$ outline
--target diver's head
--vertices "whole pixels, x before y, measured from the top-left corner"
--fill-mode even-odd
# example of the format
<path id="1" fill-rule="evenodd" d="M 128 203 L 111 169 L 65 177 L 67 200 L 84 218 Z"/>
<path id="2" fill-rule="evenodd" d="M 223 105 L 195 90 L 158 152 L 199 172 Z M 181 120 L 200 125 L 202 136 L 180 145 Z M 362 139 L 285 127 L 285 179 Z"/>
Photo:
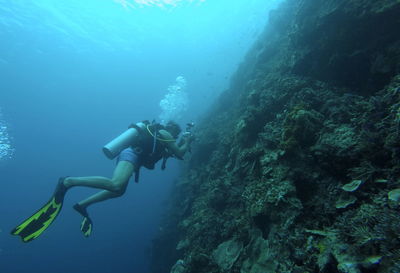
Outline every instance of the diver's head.
<path id="1" fill-rule="evenodd" d="M 179 134 L 181 133 L 181 129 L 179 125 L 175 122 L 174 121 L 170 121 L 166 124 L 165 128 L 175 139 L 178 138 Z"/>

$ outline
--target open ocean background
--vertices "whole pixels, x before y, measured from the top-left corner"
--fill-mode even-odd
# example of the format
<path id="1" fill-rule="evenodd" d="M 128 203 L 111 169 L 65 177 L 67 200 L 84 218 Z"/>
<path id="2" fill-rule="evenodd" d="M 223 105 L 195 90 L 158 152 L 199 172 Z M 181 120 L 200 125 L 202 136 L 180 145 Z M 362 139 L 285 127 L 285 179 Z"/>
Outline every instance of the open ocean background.
<path id="1" fill-rule="evenodd" d="M 172 183 L 179 174 L 179 168 L 185 163 L 169 160 L 166 171 L 161 172 L 159 164 L 154 171 L 142 170 L 139 184 L 131 182 L 124 197 L 94 205 L 88 209 L 95 224 L 92 236 L 88 239 L 84 238 L 79 229 L 81 217 L 70 207 L 96 190 L 76 187 L 67 194 L 62 213 L 52 226 L 39 238 L 27 244 L 10 235 L 9 231 L 39 208 L 51 195 L 59 176 L 79 176 L 94 175 L 111 176 L 115 162 L 109 160 L 100 152 L 103 145 L 126 129 L 130 123 L 148 119 L 157 119 L 161 113 L 160 102 L 165 99 L 178 76 L 186 78 L 187 111 L 182 114 L 181 124 L 199 119 L 221 92 L 228 87 L 230 78 L 267 23 L 268 10 L 277 5 L 279 1 L 244 0 L 166 1 L 153 1 L 147 4 L 107 0 L 74 0 L 66 1 L 32 0 L 20 1 L 0 0 L 0 142 L 3 154 L 0 158 L 0 231 L 0 273 L 40 272 L 45 273 L 95 272 L 100 273 L 147 273 L 152 240 L 159 228 L 159 223 Z"/>

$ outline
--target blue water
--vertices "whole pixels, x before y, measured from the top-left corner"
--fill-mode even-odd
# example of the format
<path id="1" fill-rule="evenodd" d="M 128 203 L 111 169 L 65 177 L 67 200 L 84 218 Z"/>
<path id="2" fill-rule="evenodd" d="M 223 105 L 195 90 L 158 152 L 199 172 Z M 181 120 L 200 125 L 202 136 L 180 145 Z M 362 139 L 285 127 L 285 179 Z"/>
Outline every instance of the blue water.
<path id="1" fill-rule="evenodd" d="M 109 160 L 101 153 L 101 147 L 124 130 L 131 123 L 146 119 L 158 119 L 161 113 L 160 102 L 167 97 L 169 87 L 175 85 L 178 75 L 186 79 L 187 110 L 182 109 L 180 123 L 199 119 L 216 97 L 229 86 L 230 77 L 267 23 L 269 9 L 276 5 L 277 1 L 256 0 L 236 1 L 229 0 L 177 1 L 176 6 L 138 5 L 125 6 L 113 0 L 73 0 L 67 1 L 31 0 L 19 1 L 0 0 L 0 126 L 0 133 L 11 143 L 9 155 L 0 158 L 0 216 L 0 273 L 50 272 L 147 273 L 152 239 L 158 231 L 160 218 L 175 180 L 184 162 L 169 160 L 167 169 L 163 173 L 157 165 L 154 171 L 142 170 L 140 184 L 131 181 L 125 196 L 89 207 L 94 223 L 93 235 L 89 239 L 82 237 L 79 228 L 81 218 L 71 209 L 71 205 L 97 191 L 86 188 L 74 188 L 67 195 L 62 213 L 52 226 L 39 238 L 27 244 L 22 243 L 18 237 L 10 236 L 9 231 L 40 207 L 51 195 L 58 177 L 67 175 L 76 176 L 94 175 L 111 176 L 115 162 Z"/>

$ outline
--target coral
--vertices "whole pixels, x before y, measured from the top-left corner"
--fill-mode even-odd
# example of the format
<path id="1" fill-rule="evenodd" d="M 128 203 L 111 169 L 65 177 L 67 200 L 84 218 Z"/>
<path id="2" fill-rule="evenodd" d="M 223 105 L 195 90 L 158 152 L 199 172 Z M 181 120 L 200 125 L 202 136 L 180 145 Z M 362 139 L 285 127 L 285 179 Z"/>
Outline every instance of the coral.
<path id="1" fill-rule="evenodd" d="M 313 144 L 316 140 L 316 133 L 321 125 L 324 116 L 314 110 L 307 110 L 306 105 L 298 104 L 292 108 L 292 109 L 287 115 L 283 125 L 284 127 L 282 137 L 281 147 L 285 150 L 290 150 L 300 146 L 309 146 Z"/>
<path id="2" fill-rule="evenodd" d="M 400 201 L 400 189 L 395 189 L 391 191 L 388 194 L 388 199 L 393 201 L 398 202 Z"/>
<path id="3" fill-rule="evenodd" d="M 354 192 L 355 191 L 362 185 L 363 181 L 361 180 L 355 180 L 351 181 L 352 182 L 346 184 L 341 187 L 344 191 L 350 192 Z"/>
<path id="4" fill-rule="evenodd" d="M 335 156 L 340 157 L 346 157 L 351 153 L 353 148 L 357 145 L 357 134 L 352 126 L 348 124 L 341 124 L 337 126 L 339 127 L 335 127 L 332 132 L 324 132 L 320 137 L 317 144 L 313 149 L 317 152 L 317 151 L 321 153 L 328 151 L 335 154 Z"/>
<path id="5" fill-rule="evenodd" d="M 357 198 L 351 195 L 341 195 L 334 206 L 338 209 L 348 208 L 347 207 L 353 204 L 357 201 Z"/>
<path id="6" fill-rule="evenodd" d="M 188 272 L 186 270 L 185 264 L 183 260 L 178 260 L 174 265 L 171 270 L 170 273 L 184 273 Z"/>

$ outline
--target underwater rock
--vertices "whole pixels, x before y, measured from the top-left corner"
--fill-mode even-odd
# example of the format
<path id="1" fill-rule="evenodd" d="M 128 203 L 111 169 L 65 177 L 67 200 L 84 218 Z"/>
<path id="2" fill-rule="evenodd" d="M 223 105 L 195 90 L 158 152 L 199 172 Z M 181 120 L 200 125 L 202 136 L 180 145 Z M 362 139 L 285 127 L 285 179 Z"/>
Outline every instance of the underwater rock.
<path id="1" fill-rule="evenodd" d="M 261 236 L 253 239 L 252 244 L 247 247 L 250 255 L 243 263 L 241 268 L 240 273 L 273 273 L 277 272 L 273 254 L 272 249 L 274 248 L 270 244 L 268 240 L 264 240 Z"/>
<path id="2" fill-rule="evenodd" d="M 243 248 L 243 243 L 235 240 L 230 240 L 220 244 L 213 252 L 212 257 L 213 257 L 213 261 L 223 270 L 229 270 L 236 261 L 240 254 Z"/>
<path id="3" fill-rule="evenodd" d="M 353 180 L 353 181 L 342 186 L 342 189 L 345 191 L 349 192 L 353 192 L 357 190 L 363 182 L 362 180 Z"/>

